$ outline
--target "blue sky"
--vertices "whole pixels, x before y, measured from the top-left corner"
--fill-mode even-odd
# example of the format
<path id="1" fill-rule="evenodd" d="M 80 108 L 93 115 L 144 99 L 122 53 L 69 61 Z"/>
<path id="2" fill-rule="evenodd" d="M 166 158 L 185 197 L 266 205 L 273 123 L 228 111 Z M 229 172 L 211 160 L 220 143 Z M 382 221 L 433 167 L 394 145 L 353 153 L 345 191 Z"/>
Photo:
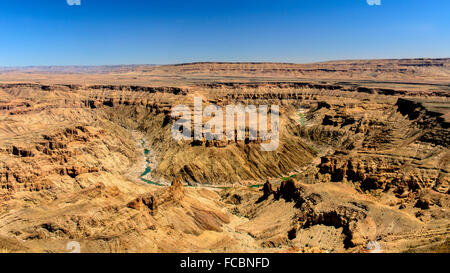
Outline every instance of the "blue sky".
<path id="1" fill-rule="evenodd" d="M 382 6 L 369 6 L 365 0 L 239 0 L 186 0 L 182 1 L 168 0 L 162 1 L 142 0 L 81 0 L 81 5 L 69 6 L 65 0 L 0 0 L 0 66 L 59 65 L 160 64 L 205 61 L 241 61 L 308 62 L 343 59 L 402 58 L 417 57 L 450 57 L 450 0 L 381 0 Z"/>

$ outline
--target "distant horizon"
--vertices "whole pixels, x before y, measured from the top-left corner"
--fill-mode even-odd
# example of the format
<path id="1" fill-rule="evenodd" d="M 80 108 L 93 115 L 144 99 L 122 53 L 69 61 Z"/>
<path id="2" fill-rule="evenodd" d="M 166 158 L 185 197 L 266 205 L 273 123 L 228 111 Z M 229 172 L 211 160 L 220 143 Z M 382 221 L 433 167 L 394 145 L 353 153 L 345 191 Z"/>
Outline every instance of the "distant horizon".
<path id="1" fill-rule="evenodd" d="M 201 64 L 215 64 L 213 63 L 222 64 L 287 64 L 300 65 L 315 64 L 336 62 L 347 61 L 357 61 L 398 60 L 441 60 L 450 59 L 450 57 L 414 57 L 410 58 L 376 58 L 372 59 L 368 58 L 364 59 L 342 59 L 308 62 L 301 63 L 299 62 L 280 62 L 272 61 L 268 62 L 262 61 L 241 61 L 243 62 L 235 61 L 237 62 L 229 61 L 197 61 L 178 63 L 170 63 L 160 64 L 152 63 L 132 64 L 134 63 L 126 64 L 111 64 L 85 65 L 82 64 L 78 65 L 34 65 L 12 66 L 0 66 L 0 68 L 34 68 L 57 67 L 104 67 L 127 66 L 165 66 L 178 65 Z"/>

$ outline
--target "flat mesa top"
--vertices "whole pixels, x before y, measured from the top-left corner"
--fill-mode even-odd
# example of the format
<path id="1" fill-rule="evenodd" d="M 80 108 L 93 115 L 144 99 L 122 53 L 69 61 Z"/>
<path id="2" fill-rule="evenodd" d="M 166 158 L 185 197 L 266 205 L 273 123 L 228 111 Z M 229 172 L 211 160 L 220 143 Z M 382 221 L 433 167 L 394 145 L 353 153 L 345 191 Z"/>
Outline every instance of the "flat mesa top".
<path id="1" fill-rule="evenodd" d="M 6 67 L 0 68 L 0 83 L 22 82 L 48 84 L 115 84 L 153 86 L 161 86 L 165 85 L 178 86 L 190 85 L 194 83 L 221 82 L 298 81 L 332 81 L 337 82 L 344 81 L 352 83 L 364 83 L 369 85 L 386 86 L 396 85 L 400 87 L 413 88 L 417 85 L 442 85 L 450 85 L 450 58 L 442 58 L 438 59 L 409 59 L 387 60 L 348 60 L 305 64 L 283 63 L 241 63 L 211 62 L 191 63 L 168 65 L 125 65 L 103 66 L 48 66 L 18 67 Z"/>

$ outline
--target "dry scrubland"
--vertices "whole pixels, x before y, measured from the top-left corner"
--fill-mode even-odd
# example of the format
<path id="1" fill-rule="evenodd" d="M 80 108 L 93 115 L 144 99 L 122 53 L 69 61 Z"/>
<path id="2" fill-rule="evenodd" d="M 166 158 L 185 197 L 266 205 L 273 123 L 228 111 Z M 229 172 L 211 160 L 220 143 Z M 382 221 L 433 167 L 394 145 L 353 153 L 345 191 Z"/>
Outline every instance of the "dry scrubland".
<path id="1" fill-rule="evenodd" d="M 450 59 L 343 61 L 312 64 L 246 63 L 200 63 L 162 66 L 0 68 L 0 252 L 65 252 L 68 241 L 79 241 L 84 252 L 364 252 L 368 241 L 379 241 L 383 252 L 449 252 L 450 72 Z M 194 141 L 177 142 L 169 135 L 173 121 L 170 114 L 172 107 L 179 104 L 193 105 L 193 96 L 202 96 L 204 104 L 215 103 L 221 106 L 229 104 L 280 105 L 280 146 L 275 152 L 261 152 L 259 141 Z"/>

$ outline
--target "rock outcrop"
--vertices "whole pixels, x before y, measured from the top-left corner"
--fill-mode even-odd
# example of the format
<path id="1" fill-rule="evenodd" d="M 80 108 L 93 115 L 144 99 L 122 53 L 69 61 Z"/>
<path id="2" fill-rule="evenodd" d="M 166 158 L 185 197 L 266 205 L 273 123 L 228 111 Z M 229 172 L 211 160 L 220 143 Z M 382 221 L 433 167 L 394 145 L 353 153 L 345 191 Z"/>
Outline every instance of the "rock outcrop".
<path id="1" fill-rule="evenodd" d="M 154 195 L 150 193 L 150 194 L 143 195 L 134 200 L 130 202 L 127 206 L 133 209 L 141 211 L 144 209 L 148 209 L 153 216 L 157 214 L 158 204 L 157 199 Z"/>

